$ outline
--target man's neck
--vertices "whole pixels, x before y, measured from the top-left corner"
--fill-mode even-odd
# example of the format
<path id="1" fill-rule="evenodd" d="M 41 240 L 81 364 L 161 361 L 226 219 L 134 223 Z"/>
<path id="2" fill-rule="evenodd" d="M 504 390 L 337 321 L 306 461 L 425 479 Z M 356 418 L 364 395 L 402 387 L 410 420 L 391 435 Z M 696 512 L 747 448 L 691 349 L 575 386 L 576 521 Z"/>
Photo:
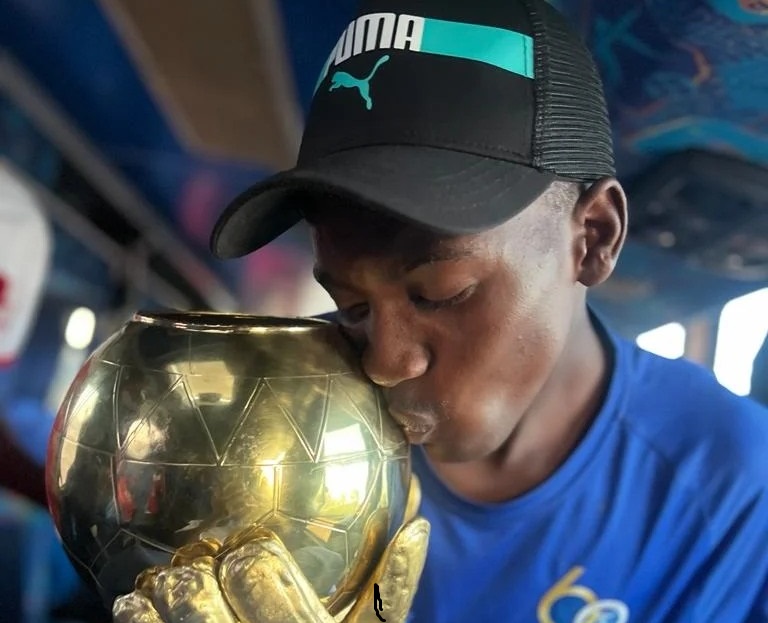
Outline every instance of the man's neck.
<path id="1" fill-rule="evenodd" d="M 433 463 L 433 468 L 448 487 L 467 498 L 480 502 L 499 502 L 513 499 L 533 489 L 550 477 L 575 449 L 601 408 L 612 364 L 608 347 L 603 344 L 585 309 L 584 316 L 575 322 L 567 344 L 557 365 L 534 402 L 524 415 L 505 444 L 486 459 L 474 462 L 453 464 Z"/>

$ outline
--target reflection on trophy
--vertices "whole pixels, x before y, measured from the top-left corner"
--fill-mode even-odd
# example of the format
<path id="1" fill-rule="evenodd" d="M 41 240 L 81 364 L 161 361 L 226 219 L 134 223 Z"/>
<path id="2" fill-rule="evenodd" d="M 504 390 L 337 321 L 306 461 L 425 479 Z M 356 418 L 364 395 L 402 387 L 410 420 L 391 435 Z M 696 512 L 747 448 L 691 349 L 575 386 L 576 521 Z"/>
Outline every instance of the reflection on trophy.
<path id="1" fill-rule="evenodd" d="M 66 550 L 80 572 L 108 603 L 133 589 L 136 576 L 147 567 L 167 564 L 177 549 L 207 536 L 221 541 L 252 524 L 269 528 L 282 540 L 331 613 L 342 611 L 353 599 L 391 538 L 403 523 L 410 476 L 410 456 L 404 436 L 386 414 L 378 391 L 361 373 L 354 353 L 333 324 L 313 320 L 254 317 L 209 313 L 139 313 L 89 358 L 72 384 L 58 414 L 50 442 L 47 467 L 49 506 Z"/>

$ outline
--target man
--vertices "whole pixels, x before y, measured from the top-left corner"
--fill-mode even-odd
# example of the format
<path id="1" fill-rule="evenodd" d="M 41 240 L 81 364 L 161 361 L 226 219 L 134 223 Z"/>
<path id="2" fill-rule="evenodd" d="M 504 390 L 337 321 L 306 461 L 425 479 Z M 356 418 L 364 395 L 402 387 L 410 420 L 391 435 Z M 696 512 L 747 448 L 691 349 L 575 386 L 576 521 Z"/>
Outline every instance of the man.
<path id="1" fill-rule="evenodd" d="M 330 56 L 318 83 L 297 167 L 252 188 L 227 209 L 213 234 L 213 251 L 221 258 L 240 256 L 261 247 L 305 216 L 312 227 L 319 280 L 338 304 L 337 322 L 359 348 L 364 371 L 382 388 L 391 412 L 413 444 L 414 469 L 424 491 L 419 513 L 431 524 L 428 554 L 407 620 L 426 622 L 510 621 L 550 623 L 753 622 L 768 621 L 768 413 L 720 388 L 709 373 L 689 363 L 659 359 L 618 338 L 586 306 L 586 291 L 610 276 L 627 233 L 627 200 L 614 175 L 610 131 L 601 86 L 589 54 L 557 13 L 541 0 L 366 1 Z M 305 607 L 306 590 L 287 556 L 280 552 L 239 587 L 225 586 L 228 599 L 256 590 L 253 610 L 234 607 L 246 621 L 330 621 L 318 605 Z M 209 604 L 221 597 L 209 580 L 181 574 L 150 596 L 168 621 L 190 611 L 191 588 L 209 591 Z M 394 552 L 407 562 L 380 575 L 382 618 L 401 622 L 409 584 L 403 570 L 421 564 L 399 541 Z M 132 597 L 117 604 L 119 617 L 138 611 Z M 349 620 L 375 620 L 373 599 L 368 613 Z M 282 595 L 293 590 L 294 610 Z"/>

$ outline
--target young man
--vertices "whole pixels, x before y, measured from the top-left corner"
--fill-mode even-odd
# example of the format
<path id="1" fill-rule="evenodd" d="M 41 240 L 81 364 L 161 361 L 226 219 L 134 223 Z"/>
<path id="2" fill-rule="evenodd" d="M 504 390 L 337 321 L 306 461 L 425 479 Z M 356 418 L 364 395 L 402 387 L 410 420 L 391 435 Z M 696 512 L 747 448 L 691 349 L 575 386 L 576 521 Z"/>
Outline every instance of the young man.
<path id="1" fill-rule="evenodd" d="M 364 370 L 383 390 L 392 414 L 413 443 L 414 469 L 422 485 L 421 515 L 432 525 L 428 554 L 408 620 L 427 623 L 511 621 L 549 623 L 703 622 L 756 623 L 768 618 L 768 412 L 725 391 L 706 371 L 686 362 L 658 359 L 614 335 L 586 305 L 586 291 L 610 276 L 627 233 L 627 201 L 614 175 L 610 130 L 601 88 L 591 57 L 560 16 L 542 0 L 366 1 L 327 61 L 318 84 L 297 167 L 254 187 L 228 208 L 214 232 L 212 249 L 219 258 L 241 256 L 261 247 L 305 216 L 313 227 L 318 279 L 338 304 L 338 322 L 360 350 Z"/>

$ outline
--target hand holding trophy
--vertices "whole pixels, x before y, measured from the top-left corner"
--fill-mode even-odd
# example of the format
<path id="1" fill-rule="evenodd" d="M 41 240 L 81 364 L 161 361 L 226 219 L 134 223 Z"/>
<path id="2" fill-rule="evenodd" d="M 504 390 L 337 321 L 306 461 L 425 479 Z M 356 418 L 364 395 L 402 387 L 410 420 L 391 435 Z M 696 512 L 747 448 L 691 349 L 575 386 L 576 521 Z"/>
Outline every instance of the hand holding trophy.
<path id="1" fill-rule="evenodd" d="M 410 473 L 410 455 L 406 440 L 384 409 L 379 391 L 363 376 L 353 352 L 334 324 L 312 320 L 179 312 L 137 315 L 93 353 L 75 379 L 59 412 L 49 447 L 47 478 L 50 509 L 66 550 L 82 575 L 114 609 L 116 621 L 237 621 L 245 623 L 405 620 L 426 555 L 429 525 L 417 515 L 420 489 Z"/>
<path id="2" fill-rule="evenodd" d="M 372 574 L 365 582 L 349 610 L 335 617 L 330 614 L 284 545 L 272 531 L 257 528 L 245 530 L 223 545 L 204 540 L 180 549 L 169 567 L 151 569 L 140 576 L 135 591 L 116 600 L 113 610 L 115 623 L 180 623 L 187 621 L 222 623 L 300 622 L 305 623 L 357 623 L 380 621 L 404 622 L 407 616 L 424 562 L 429 530 L 428 523 L 423 518 L 412 517 L 396 534 Z M 418 483 L 414 478 L 409 501 L 417 509 Z"/>

